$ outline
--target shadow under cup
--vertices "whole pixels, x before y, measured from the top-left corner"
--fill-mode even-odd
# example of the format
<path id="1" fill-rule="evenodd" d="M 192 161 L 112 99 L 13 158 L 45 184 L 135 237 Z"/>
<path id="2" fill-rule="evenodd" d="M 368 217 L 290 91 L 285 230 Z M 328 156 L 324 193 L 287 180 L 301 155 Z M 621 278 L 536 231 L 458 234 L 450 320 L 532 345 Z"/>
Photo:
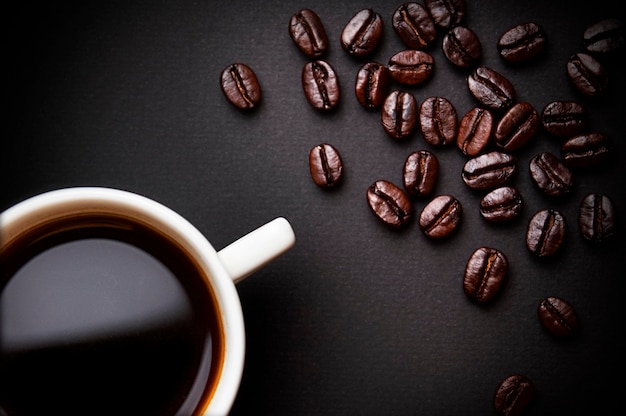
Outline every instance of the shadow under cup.
<path id="1" fill-rule="evenodd" d="M 226 357 L 226 336 L 219 298 L 208 274 L 207 261 L 197 258 L 196 250 L 179 235 L 180 231 L 138 210 L 112 203 L 108 205 L 66 202 L 50 210 L 43 208 L 14 230 L 2 224 L 0 239 L 0 412 L 7 415 L 60 413 L 65 414 L 191 415 L 204 414 L 218 387 Z"/>

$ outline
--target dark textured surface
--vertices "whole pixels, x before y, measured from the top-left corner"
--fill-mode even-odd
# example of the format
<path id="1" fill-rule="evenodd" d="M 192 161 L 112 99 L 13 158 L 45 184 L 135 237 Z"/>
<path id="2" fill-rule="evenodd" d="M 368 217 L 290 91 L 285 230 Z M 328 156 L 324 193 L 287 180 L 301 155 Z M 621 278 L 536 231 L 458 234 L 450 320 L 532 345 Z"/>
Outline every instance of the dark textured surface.
<path id="1" fill-rule="evenodd" d="M 536 392 L 527 414 L 608 414 L 622 408 L 623 379 L 615 372 L 624 365 L 623 306 L 626 206 L 626 129 L 623 100 L 626 89 L 624 50 L 606 62 L 611 77 L 606 97 L 585 99 L 572 87 L 565 72 L 568 56 L 582 50 L 584 28 L 605 17 L 624 17 L 617 1 L 468 1 L 464 23 L 482 40 L 482 64 L 500 71 L 516 86 L 517 100 L 529 102 L 539 111 L 552 100 L 573 98 L 590 110 L 590 130 L 600 130 L 614 139 L 616 159 L 595 169 L 575 171 L 574 190 L 562 199 L 548 198 L 533 185 L 528 172 L 529 159 L 543 150 L 558 154 L 560 141 L 542 132 L 518 152 L 518 173 L 513 182 L 525 200 L 521 216 L 513 223 L 490 225 L 478 213 L 482 192 L 471 191 L 460 178 L 466 158 L 455 146 L 432 148 L 417 131 L 404 141 L 393 141 L 382 130 L 379 113 L 361 108 L 353 92 L 357 69 L 364 63 L 341 50 L 340 35 L 344 25 L 360 8 L 371 7 L 382 15 L 385 26 L 382 44 L 372 58 L 383 63 L 404 47 L 390 25 L 396 2 L 270 1 L 258 2 L 144 1 L 24 4 L 6 14 L 5 86 L 8 90 L 0 163 L 1 183 L 0 210 L 45 190 L 80 185 L 117 187 L 146 195 L 178 211 L 200 229 L 217 249 L 274 217 L 286 216 L 295 228 L 297 243 L 291 251 L 238 286 L 246 321 L 247 357 L 242 383 L 232 414 L 313 415 L 491 415 L 495 388 L 510 373 L 521 373 L 532 379 Z M 415 220 L 404 231 L 387 228 L 370 212 L 365 196 L 368 185 L 381 178 L 401 185 L 403 161 L 413 150 L 433 150 L 441 164 L 435 194 L 451 193 L 464 205 L 463 223 L 446 241 L 431 241 L 422 234 Z M 327 58 L 339 75 L 342 98 L 337 110 L 327 115 L 314 110 L 303 96 L 300 75 L 307 58 L 295 47 L 286 29 L 291 15 L 305 6 L 318 12 L 331 42 Z M 507 255 L 510 271 L 498 296 L 488 305 L 478 305 L 463 295 L 463 271 L 470 254 L 480 246 L 493 246 Z M 461 117 L 476 104 L 467 89 L 467 71 L 455 67 L 442 55 L 440 30 L 431 50 L 436 69 L 429 83 L 403 88 L 414 93 L 419 103 L 433 95 L 448 97 Z M 578 205 L 589 192 L 602 192 L 612 199 L 619 219 L 615 239 L 595 246 L 584 240 L 577 228 Z M 537 259 L 524 245 L 526 223 L 533 213 L 548 207 L 563 212 L 568 227 L 562 250 L 550 260 Z M 541 24 L 549 39 L 541 58 L 524 65 L 507 65 L 497 53 L 497 39 L 509 28 L 526 20 Z M 223 96 L 218 82 L 221 69 L 234 62 L 244 62 L 255 71 L 264 93 L 259 107 L 248 113 L 239 112 Z M 555 339 L 537 320 L 537 304 L 547 296 L 559 296 L 572 304 L 580 320 L 580 332 L 570 340 Z M 342 186 L 329 192 L 314 185 L 308 169 L 308 150 L 325 141 L 340 151 L 345 169 Z M 428 201 L 415 199 L 416 215 Z"/>

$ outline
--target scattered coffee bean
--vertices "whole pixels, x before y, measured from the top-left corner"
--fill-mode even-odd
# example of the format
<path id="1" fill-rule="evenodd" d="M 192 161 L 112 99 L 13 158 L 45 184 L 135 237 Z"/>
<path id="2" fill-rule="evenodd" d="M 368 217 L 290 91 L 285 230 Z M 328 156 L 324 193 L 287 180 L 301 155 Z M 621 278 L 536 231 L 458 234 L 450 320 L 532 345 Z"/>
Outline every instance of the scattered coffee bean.
<path id="1" fill-rule="evenodd" d="M 368 204 L 374 214 L 384 223 L 394 228 L 399 228 L 403 227 L 411 220 L 413 213 L 413 207 L 409 197 L 404 191 L 389 181 L 383 180 L 378 180 L 369 187 L 366 193 Z"/>
<path id="2" fill-rule="evenodd" d="M 334 69 L 328 62 L 321 60 L 315 60 L 306 64 L 303 68 L 302 75 L 302 84 L 305 96 L 310 104 L 317 110 L 326 111 L 331 110 L 338 105 L 340 97 L 339 79 Z"/>
<path id="3" fill-rule="evenodd" d="M 289 33 L 291 38 L 300 51 L 310 58 L 318 58 L 323 56 L 326 52 L 328 48 L 328 38 L 323 24 L 320 18 L 313 10 L 307 9 L 303 9 L 292 15 L 289 24 Z"/>
<path id="4" fill-rule="evenodd" d="M 477 155 L 486 147 L 490 140 L 492 134 L 494 121 L 492 113 L 487 109 L 479 107 L 474 107 L 464 115 L 460 122 L 456 143 L 458 148 L 466 155 L 473 157 Z"/>
<path id="5" fill-rule="evenodd" d="M 362 9 L 351 18 L 345 26 L 341 34 L 341 46 L 349 55 L 357 57 L 365 57 L 372 54 L 377 47 L 383 34 L 383 21 L 381 16 L 372 9 Z"/>
<path id="6" fill-rule="evenodd" d="M 419 225 L 424 234 L 430 238 L 435 239 L 443 238 L 451 234 L 457 228 L 461 221 L 463 209 L 461 203 L 454 197 L 450 195 L 439 195 L 431 200 L 423 209 L 419 217 Z"/>
<path id="7" fill-rule="evenodd" d="M 512 374 L 503 379 L 498 386 L 494 396 L 494 407 L 496 414 L 504 416 L 520 416 L 525 410 L 532 399 L 534 394 L 534 385 L 528 377 L 520 374 Z"/>
<path id="8" fill-rule="evenodd" d="M 390 80 L 388 68 L 383 64 L 376 62 L 366 62 L 359 70 L 357 74 L 355 86 L 355 93 L 358 101 L 364 108 L 371 109 L 379 108 L 383 103 L 388 93 Z"/>
<path id="9" fill-rule="evenodd" d="M 588 115 L 586 109 L 579 103 L 572 101 L 564 101 L 561 100 L 548 103 L 542 111 L 541 117 L 542 125 L 547 132 L 555 136 L 563 138 L 573 136 L 582 132 L 586 129 L 588 121 Z"/>
<path id="10" fill-rule="evenodd" d="M 608 135 L 600 132 L 592 132 L 571 137 L 562 144 L 561 151 L 561 157 L 564 164 L 571 168 L 585 168 L 599 166 L 604 164 L 610 160 L 613 152 L 613 144 Z"/>
<path id="11" fill-rule="evenodd" d="M 518 217 L 522 209 L 523 201 L 520 192 L 514 187 L 505 186 L 494 189 L 483 197 L 479 204 L 479 209 L 483 218 L 490 222 L 498 223 L 510 221 Z"/>
<path id="12" fill-rule="evenodd" d="M 526 234 L 526 244 L 531 252 L 540 257 L 548 257 L 554 255 L 561 246 L 564 240 L 566 229 L 565 219 L 559 211 L 551 209 L 543 209 L 535 213 L 529 221 Z"/>
<path id="13" fill-rule="evenodd" d="M 414 85 L 422 83 L 429 79 L 432 75 L 434 71 L 434 59 L 429 53 L 417 50 L 405 50 L 397 53 L 390 58 L 389 63 L 389 70 L 391 78 L 399 83 L 407 85 Z"/>
<path id="14" fill-rule="evenodd" d="M 334 188 L 341 182 L 343 173 L 343 164 L 339 152 L 331 145 L 327 143 L 323 143 L 312 148 L 309 153 L 309 165 L 312 178 L 316 185 L 323 188 Z"/>
<path id="15" fill-rule="evenodd" d="M 447 59 L 453 64 L 458 67 L 465 68 L 469 68 L 478 64 L 482 56 L 482 48 L 481 43 L 477 35 L 469 28 L 462 26 L 456 26 L 447 32 L 443 39 L 442 45 L 442 49 Z"/>
<path id="16" fill-rule="evenodd" d="M 570 170 L 553 154 L 549 152 L 541 152 L 533 157 L 530 162 L 530 174 L 532 179 L 539 189 L 549 196 L 558 197 L 562 196 L 570 192 L 573 186 L 573 176 Z"/>
<path id="17" fill-rule="evenodd" d="M 480 247 L 472 253 L 467 263 L 464 275 L 463 284 L 463 288 L 466 295 L 480 303 L 486 302 L 492 299 L 499 291 L 508 271 L 508 261 L 505 255 L 497 249 L 489 247 Z"/>
<path id="18" fill-rule="evenodd" d="M 495 188 L 504 184 L 511 179 L 516 172 L 516 158 L 510 154 L 497 151 L 493 151 L 474 157 L 466 162 L 462 170 L 462 178 L 466 185 L 475 190 L 487 190 Z"/>
<path id="19" fill-rule="evenodd" d="M 457 137 L 459 123 L 457 113 L 454 107 L 450 101 L 443 97 L 429 97 L 421 103 L 419 114 L 419 127 L 425 141 L 432 146 L 444 146 L 455 142 Z"/>
<path id="20" fill-rule="evenodd" d="M 500 37 L 497 43 L 497 49 L 501 57 L 510 62 L 524 62 L 535 58 L 543 51 L 547 42 L 547 37 L 545 32 L 539 24 L 533 22 L 529 22 L 516 25 L 505 31 Z"/>
<path id="21" fill-rule="evenodd" d="M 394 12 L 392 16 L 392 26 L 394 31 L 406 46 L 411 49 L 422 50 L 426 49 L 436 38 L 437 33 L 435 23 L 427 9 L 419 3 L 413 2 L 408 2 L 400 5 Z"/>
<path id="22" fill-rule="evenodd" d="M 538 113 L 530 103 L 526 102 L 519 102 L 510 107 L 497 124 L 494 135 L 495 143 L 506 151 L 515 151 L 527 144 L 538 132 L 540 125 L 540 118 Z"/>
<path id="23" fill-rule="evenodd" d="M 580 231 L 584 238 L 595 243 L 599 243 L 608 239 L 614 235 L 616 228 L 616 213 L 613 204 L 608 196 L 600 193 L 590 193 L 583 198 L 579 210 L 578 222 Z"/>
<path id="24" fill-rule="evenodd" d="M 395 139 L 402 139 L 410 135 L 414 129 L 417 122 L 417 102 L 412 93 L 405 91 L 393 90 L 386 98 L 383 104 L 381 115 L 381 121 L 384 131 L 391 137 Z"/>
<path id="25" fill-rule="evenodd" d="M 575 334 L 579 328 L 579 323 L 577 314 L 571 304 L 563 299 L 553 296 L 551 296 L 544 299 L 539 303 L 537 311 L 540 322 L 551 334 L 561 337 L 569 337 Z"/>
<path id="26" fill-rule="evenodd" d="M 489 67 L 481 66 L 474 70 L 468 78 L 468 87 L 470 92 L 474 98 L 484 105 L 492 109 L 497 110 L 505 109 L 511 106 L 516 96 L 516 92 L 512 83 L 502 75 Z"/>
<path id="27" fill-rule="evenodd" d="M 254 108 L 261 101 L 261 87 L 253 70 L 245 64 L 241 63 L 233 63 L 222 70 L 220 78 L 220 83 L 222 91 L 228 101 L 236 107 L 243 110 L 248 110 Z"/>
<path id="28" fill-rule="evenodd" d="M 623 47 L 625 42 L 624 31 L 624 26 L 621 20 L 614 18 L 609 18 L 597 22 L 588 27 L 583 34 L 583 42 L 585 49 L 589 52 L 602 54 L 611 53 Z"/>
<path id="29" fill-rule="evenodd" d="M 575 88 L 583 95 L 589 97 L 596 97 L 602 95 L 608 87 L 608 73 L 602 63 L 592 56 L 585 53 L 578 53 L 571 56 L 567 63 L 567 74 L 569 79 Z"/>
<path id="30" fill-rule="evenodd" d="M 426 150 L 420 150 L 411 153 L 405 161 L 403 168 L 403 183 L 405 191 L 410 195 L 420 197 L 431 194 L 437 182 L 439 169 L 439 163 L 435 154 Z"/>
<path id="31" fill-rule="evenodd" d="M 444 29 L 448 29 L 459 24 L 463 20 L 465 13 L 465 0 L 425 0 L 425 6 L 429 11 L 436 25 Z"/>

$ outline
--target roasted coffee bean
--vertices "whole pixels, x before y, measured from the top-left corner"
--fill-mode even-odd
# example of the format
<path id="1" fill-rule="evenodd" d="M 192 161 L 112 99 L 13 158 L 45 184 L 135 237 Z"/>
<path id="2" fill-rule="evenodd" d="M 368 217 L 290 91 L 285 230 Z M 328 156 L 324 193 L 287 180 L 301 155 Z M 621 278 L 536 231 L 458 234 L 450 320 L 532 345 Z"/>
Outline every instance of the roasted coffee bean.
<path id="1" fill-rule="evenodd" d="M 313 10 L 307 9 L 303 9 L 292 15 L 289 24 L 289 33 L 291 38 L 300 51 L 310 58 L 317 58 L 321 57 L 327 52 L 328 46 L 328 38 L 323 24 L 320 18 Z"/>
<path id="2" fill-rule="evenodd" d="M 555 296 L 551 296 L 542 300 L 539 304 L 537 310 L 539 319 L 542 325 L 552 334 L 561 337 L 569 337 L 575 334 L 579 328 L 579 322 L 577 314 L 571 304 L 563 299 Z"/>
<path id="3" fill-rule="evenodd" d="M 419 114 L 419 126 L 424 139 L 430 146 L 444 146 L 455 142 L 458 134 L 458 126 L 459 122 L 456 110 L 450 101 L 443 97 L 429 97 L 421 103 Z"/>
<path id="4" fill-rule="evenodd" d="M 613 152 L 613 143 L 609 136 L 600 132 L 592 132 L 574 136 L 570 138 L 562 144 L 561 151 L 561 157 L 564 164 L 571 168 L 585 168 L 599 166 L 604 164 L 610 160 Z"/>
<path id="5" fill-rule="evenodd" d="M 489 142 L 492 134 L 494 121 L 492 113 L 487 109 L 478 107 L 474 107 L 464 115 L 460 122 L 456 143 L 458 147 L 465 155 L 474 157 L 482 151 Z"/>
<path id="6" fill-rule="evenodd" d="M 519 102 L 510 107 L 498 123 L 494 134 L 494 138 L 497 145 L 507 151 L 514 151 L 526 145 L 538 132 L 540 125 L 540 118 L 538 113 L 530 103 L 526 102 Z"/>
<path id="7" fill-rule="evenodd" d="M 341 34 L 341 45 L 344 50 L 352 56 L 359 57 L 364 57 L 372 54 L 379 44 L 383 31 L 384 24 L 381 16 L 372 9 L 363 9 L 358 12 L 348 21 Z"/>
<path id="8" fill-rule="evenodd" d="M 389 71 L 392 79 L 399 83 L 409 85 L 414 85 L 422 83 L 429 79 L 432 75 L 434 71 L 434 59 L 429 53 L 417 50 L 405 50 L 397 53 L 390 58 L 389 63 Z"/>
<path id="9" fill-rule="evenodd" d="M 220 83 L 222 91 L 226 98 L 230 102 L 236 107 L 243 110 L 248 110 L 254 108 L 261 101 L 261 87 L 253 70 L 245 64 L 241 63 L 235 63 L 228 66 L 221 71 Z"/>
<path id="10" fill-rule="evenodd" d="M 559 211 L 551 209 L 543 209 L 535 213 L 529 221 L 526 233 L 526 244 L 531 252 L 540 257 L 548 257 L 555 254 L 561 246 L 564 240 L 566 229 L 565 219 Z"/>
<path id="11" fill-rule="evenodd" d="M 334 69 L 328 62 L 321 60 L 315 60 L 306 64 L 303 68 L 302 75 L 302 84 L 305 96 L 310 104 L 317 110 L 326 111 L 331 110 L 338 105 L 340 97 L 339 79 Z"/>
<path id="12" fill-rule="evenodd" d="M 570 192 L 573 186 L 573 176 L 570 170 L 553 154 L 549 152 L 541 152 L 533 157 L 530 162 L 530 174 L 532 179 L 539 189 L 549 196 L 558 197 L 562 196 Z"/>
<path id="13" fill-rule="evenodd" d="M 369 187 L 366 194 L 368 204 L 373 213 L 384 223 L 394 228 L 400 228 L 405 226 L 411 219 L 413 215 L 413 207 L 409 196 L 401 189 L 392 183 L 386 180 L 378 180 Z"/>
<path id="14" fill-rule="evenodd" d="M 467 161 L 462 170 L 462 178 L 466 185 L 475 190 L 487 190 L 495 188 L 504 184 L 511 179 L 516 172 L 516 158 L 510 154 L 497 151 L 493 151 L 475 157 Z"/>
<path id="15" fill-rule="evenodd" d="M 567 63 L 567 75 L 573 86 L 583 95 L 589 97 L 595 97 L 603 95 L 608 85 L 608 73 L 603 64 L 591 55 L 584 53 L 578 53 L 571 56 Z"/>
<path id="16" fill-rule="evenodd" d="M 545 32 L 539 24 L 531 22 L 516 25 L 505 31 L 499 38 L 497 44 L 497 49 L 501 57 L 510 62 L 524 62 L 535 58 L 544 50 L 547 42 L 547 37 Z"/>
<path id="17" fill-rule="evenodd" d="M 403 169 L 403 183 L 405 191 L 410 195 L 420 197 L 431 194 L 437 182 L 439 169 L 439 163 L 435 154 L 426 150 L 420 150 L 411 153 L 405 161 Z"/>
<path id="18" fill-rule="evenodd" d="M 589 52 L 602 54 L 611 53 L 623 47 L 625 41 L 624 30 L 624 26 L 621 20 L 614 18 L 609 18 L 597 22 L 588 27 L 583 34 L 583 42 L 585 49 Z"/>
<path id="19" fill-rule="evenodd" d="M 486 302 L 492 299 L 499 292 L 508 270 L 508 261 L 505 255 L 497 249 L 489 247 L 480 247 L 472 253 L 467 263 L 464 275 L 463 284 L 463 288 L 466 295 L 480 303 Z"/>
<path id="20" fill-rule="evenodd" d="M 459 226 L 462 216 L 463 209 L 461 203 L 454 197 L 450 195 L 439 195 L 431 200 L 423 209 L 419 217 L 419 225 L 424 234 L 430 238 L 435 239 L 443 238 L 449 235 Z"/>
<path id="21" fill-rule="evenodd" d="M 512 83 L 502 75 L 489 67 L 481 66 L 474 70 L 468 78 L 468 87 L 470 92 L 474 98 L 484 105 L 495 110 L 505 109 L 511 106 L 516 96 L 516 92 Z"/>
<path id="22" fill-rule="evenodd" d="M 522 209 L 523 201 L 520 192 L 514 187 L 505 186 L 494 189 L 483 197 L 479 204 L 479 209 L 483 218 L 490 222 L 498 223 L 510 221 L 518 217 Z"/>
<path id="23" fill-rule="evenodd" d="M 444 29 L 448 29 L 459 24 L 463 20 L 465 13 L 465 0 L 425 0 L 425 6 L 429 11 L 436 25 Z"/>
<path id="24" fill-rule="evenodd" d="M 508 416 L 520 416 L 525 410 L 532 399 L 534 394 L 534 385 L 528 377 L 520 374 L 512 374 L 503 379 L 497 387 L 494 397 L 494 408 L 497 415 Z"/>
<path id="25" fill-rule="evenodd" d="M 541 118 L 543 128 L 549 133 L 560 138 L 571 137 L 582 132 L 586 129 L 588 121 L 588 114 L 586 109 L 579 103 L 572 101 L 563 101 L 559 100 L 548 103 L 542 111 Z"/>
<path id="26" fill-rule="evenodd" d="M 338 151 L 331 145 L 327 143 L 323 143 L 312 148 L 309 153 L 309 164 L 311 176 L 316 185 L 323 188 L 334 188 L 341 182 L 343 174 L 343 165 L 341 157 Z"/>
<path id="27" fill-rule="evenodd" d="M 456 26 L 447 32 L 443 39 L 442 45 L 442 49 L 447 59 L 453 64 L 458 67 L 465 68 L 469 68 L 478 64 L 482 56 L 482 45 L 477 35 L 469 28 L 462 26 Z"/>
<path id="28" fill-rule="evenodd" d="M 578 223 L 580 231 L 584 238 L 592 242 L 597 243 L 603 242 L 614 235 L 616 228 L 616 213 L 613 204 L 608 196 L 600 193 L 590 193 L 583 198 L 579 209 Z"/>
<path id="29" fill-rule="evenodd" d="M 408 2 L 400 5 L 394 12 L 392 16 L 392 26 L 394 31 L 406 46 L 411 49 L 423 50 L 429 47 L 436 38 L 437 33 L 435 23 L 427 9 L 419 3 L 413 2 Z"/>
<path id="30" fill-rule="evenodd" d="M 357 74 L 355 86 L 355 93 L 358 101 L 364 108 L 371 109 L 379 108 L 383 103 L 388 93 L 390 80 L 388 68 L 383 64 L 376 62 L 366 62 L 359 70 Z"/>
<path id="31" fill-rule="evenodd" d="M 417 122 L 417 102 L 412 93 L 398 90 L 393 90 L 386 98 L 383 104 L 381 115 L 381 121 L 384 131 L 391 137 L 395 139 L 402 139 L 410 135 L 414 129 Z"/>

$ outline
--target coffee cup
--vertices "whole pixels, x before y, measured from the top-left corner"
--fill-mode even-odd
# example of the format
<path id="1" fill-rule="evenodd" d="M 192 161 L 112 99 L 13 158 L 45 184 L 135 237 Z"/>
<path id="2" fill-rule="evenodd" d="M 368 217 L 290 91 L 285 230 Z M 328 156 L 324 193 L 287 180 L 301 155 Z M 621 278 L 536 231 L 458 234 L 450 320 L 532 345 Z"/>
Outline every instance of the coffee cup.
<path id="1" fill-rule="evenodd" d="M 155 200 L 128 191 L 99 187 L 76 187 L 49 191 L 18 203 L 0 214 L 0 392 L 0 414 L 136 414 L 224 416 L 230 412 L 240 385 L 245 357 L 245 332 L 242 308 L 235 284 L 287 251 L 295 242 L 294 232 L 286 219 L 278 217 L 217 252 L 201 232 L 179 214 Z"/>

